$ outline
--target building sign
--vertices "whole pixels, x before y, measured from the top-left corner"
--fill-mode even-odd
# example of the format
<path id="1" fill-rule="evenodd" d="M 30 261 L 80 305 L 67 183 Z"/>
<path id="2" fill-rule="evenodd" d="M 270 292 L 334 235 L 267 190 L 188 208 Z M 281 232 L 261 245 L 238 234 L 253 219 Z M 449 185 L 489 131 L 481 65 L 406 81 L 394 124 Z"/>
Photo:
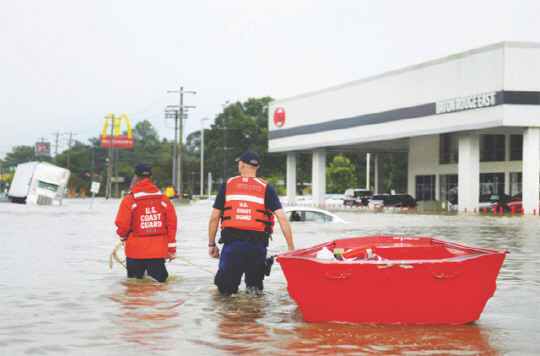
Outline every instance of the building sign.
<path id="1" fill-rule="evenodd" d="M 284 125 L 285 119 L 285 110 L 282 108 L 277 108 L 274 114 L 274 122 L 277 127 L 280 127 Z"/>
<path id="2" fill-rule="evenodd" d="M 120 135 L 118 136 L 113 136 L 113 140 L 112 145 L 113 148 L 132 148 L 133 146 L 133 138 L 129 138 L 128 136 Z M 101 147 L 110 147 L 110 136 L 104 136 L 106 137 L 100 136 Z"/>
<path id="3" fill-rule="evenodd" d="M 441 114 L 454 112 L 485 107 L 492 106 L 496 105 L 496 92 L 490 92 L 481 94 L 463 97 L 442 101 L 436 103 L 436 114 Z"/>
<path id="4" fill-rule="evenodd" d="M 106 117 L 103 133 L 100 137 L 101 147 L 110 147 L 111 143 L 111 136 L 107 135 L 108 123 L 109 118 L 112 118 L 112 124 L 114 128 L 114 133 L 112 137 L 112 148 L 133 148 L 133 138 L 129 121 L 128 117 L 123 113 L 117 120 L 112 113 Z M 127 128 L 127 135 L 120 135 L 120 125 L 123 116 L 126 120 Z"/>
<path id="5" fill-rule="evenodd" d="M 50 143 L 48 142 L 36 142 L 35 147 L 35 156 L 45 156 L 49 157 L 50 155 Z"/>

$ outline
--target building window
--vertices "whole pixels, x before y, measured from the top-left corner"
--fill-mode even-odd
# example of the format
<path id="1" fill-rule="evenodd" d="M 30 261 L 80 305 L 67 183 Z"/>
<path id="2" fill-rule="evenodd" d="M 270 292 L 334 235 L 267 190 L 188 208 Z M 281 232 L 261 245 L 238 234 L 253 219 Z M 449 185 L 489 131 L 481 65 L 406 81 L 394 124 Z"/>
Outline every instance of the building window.
<path id="1" fill-rule="evenodd" d="M 455 134 L 440 134 L 440 164 L 445 164 L 458 163 L 459 141 L 459 137 Z"/>
<path id="2" fill-rule="evenodd" d="M 521 161 L 523 156 L 523 135 L 510 135 L 510 161 Z"/>
<path id="3" fill-rule="evenodd" d="M 458 203 L 458 174 L 452 174 L 450 175 L 440 175 L 440 201 L 447 201 L 454 205 Z"/>
<path id="4" fill-rule="evenodd" d="M 480 195 L 497 194 L 501 195 L 504 194 L 505 178 L 504 173 L 484 173 L 480 175 Z"/>
<path id="5" fill-rule="evenodd" d="M 428 200 L 427 201 L 431 200 L 435 200 L 435 175 L 426 175 L 424 176 L 416 176 L 416 201 Z"/>
<path id="6" fill-rule="evenodd" d="M 510 195 L 513 196 L 521 192 L 522 190 L 522 172 L 511 172 L 510 175 Z"/>
<path id="7" fill-rule="evenodd" d="M 480 157 L 480 161 L 482 162 L 505 161 L 505 135 L 482 135 L 481 138 Z"/>

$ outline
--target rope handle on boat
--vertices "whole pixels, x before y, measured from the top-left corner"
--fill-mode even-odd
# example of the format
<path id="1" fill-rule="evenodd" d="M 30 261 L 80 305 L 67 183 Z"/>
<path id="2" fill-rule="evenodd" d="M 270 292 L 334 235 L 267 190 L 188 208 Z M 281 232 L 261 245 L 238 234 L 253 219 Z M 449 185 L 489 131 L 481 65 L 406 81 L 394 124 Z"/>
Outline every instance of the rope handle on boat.
<path id="1" fill-rule="evenodd" d="M 328 279 L 338 280 L 347 279 L 351 277 L 351 273 L 342 273 L 338 275 L 331 275 L 330 273 L 326 273 L 325 276 Z"/>

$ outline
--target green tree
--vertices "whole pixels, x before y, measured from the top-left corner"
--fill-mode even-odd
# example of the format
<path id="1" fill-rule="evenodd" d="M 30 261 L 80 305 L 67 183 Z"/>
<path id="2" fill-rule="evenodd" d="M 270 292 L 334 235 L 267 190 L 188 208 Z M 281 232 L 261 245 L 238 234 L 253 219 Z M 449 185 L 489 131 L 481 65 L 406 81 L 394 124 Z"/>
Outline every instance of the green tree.
<path id="1" fill-rule="evenodd" d="M 408 157 L 407 153 L 387 153 L 384 160 L 386 181 L 385 179 L 385 192 L 389 192 L 394 190 L 398 193 L 407 193 L 407 183 Z"/>
<path id="2" fill-rule="evenodd" d="M 344 157 L 342 154 L 338 154 L 326 169 L 326 189 L 327 193 L 343 193 L 347 189 L 351 187 L 356 187 L 357 183 L 357 180 L 355 172 L 355 167 L 348 158 Z"/>
<path id="3" fill-rule="evenodd" d="M 132 131 L 134 139 L 136 146 L 141 147 L 148 147 L 155 146 L 160 144 L 159 136 L 157 131 L 148 120 L 144 120 L 137 123 Z"/>
<path id="4" fill-rule="evenodd" d="M 217 115 L 210 130 L 205 130 L 205 165 L 212 174 L 215 182 L 228 177 L 237 173 L 237 165 L 234 160 L 246 150 L 256 150 L 261 156 L 261 166 L 258 175 L 264 178 L 278 175 L 283 178 L 286 153 L 268 153 L 268 103 L 273 99 L 266 97 L 258 99 L 249 98 L 245 103 L 236 102 L 224 108 L 223 112 Z"/>
<path id="5" fill-rule="evenodd" d="M 7 153 L 4 161 L 6 166 L 11 167 L 16 167 L 18 164 L 27 162 L 40 160 L 45 161 L 50 161 L 50 157 L 35 157 L 35 151 L 33 146 L 27 146 L 23 145 L 21 146 L 17 146 L 13 147 L 12 152 Z"/>

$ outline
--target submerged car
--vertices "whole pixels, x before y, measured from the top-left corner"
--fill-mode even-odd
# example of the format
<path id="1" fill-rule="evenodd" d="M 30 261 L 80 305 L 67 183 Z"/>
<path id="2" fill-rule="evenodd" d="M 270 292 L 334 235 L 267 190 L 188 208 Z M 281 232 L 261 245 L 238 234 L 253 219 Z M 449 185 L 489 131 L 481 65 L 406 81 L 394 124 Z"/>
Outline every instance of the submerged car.
<path id="1" fill-rule="evenodd" d="M 356 206 L 361 205 L 366 206 L 369 202 L 374 193 L 367 189 L 348 189 L 345 193 L 343 197 L 343 205 L 347 206 L 347 205 L 351 206 L 355 205 Z"/>
<path id="2" fill-rule="evenodd" d="M 285 207 L 284 210 L 290 222 L 346 222 L 342 218 L 334 214 L 329 211 L 321 209 L 308 207 Z"/>
<path id="3" fill-rule="evenodd" d="M 368 205 L 369 208 L 373 208 L 375 209 L 383 207 L 394 207 L 399 208 L 404 207 L 415 207 L 417 204 L 416 200 L 411 196 L 407 194 L 397 194 L 393 195 L 385 194 L 377 194 L 373 195 L 369 204 Z"/>

